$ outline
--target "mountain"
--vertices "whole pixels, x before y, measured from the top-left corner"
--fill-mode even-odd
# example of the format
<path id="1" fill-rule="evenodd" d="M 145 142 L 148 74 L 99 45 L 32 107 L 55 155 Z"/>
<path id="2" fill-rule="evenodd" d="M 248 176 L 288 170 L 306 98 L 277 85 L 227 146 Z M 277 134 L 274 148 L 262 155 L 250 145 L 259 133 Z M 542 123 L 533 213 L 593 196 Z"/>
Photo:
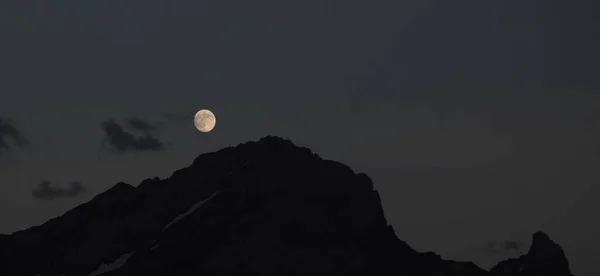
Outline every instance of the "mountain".
<path id="1" fill-rule="evenodd" d="M 523 255 L 518 258 L 514 258 L 502 261 L 491 269 L 490 273 L 495 276 L 502 276 L 517 275 L 521 276 L 538 275 L 572 275 L 570 271 L 569 264 L 564 252 L 560 246 L 552 241 L 546 233 L 539 231 L 533 234 L 532 244 L 527 254 Z"/>
<path id="2" fill-rule="evenodd" d="M 71 276 L 236 275 L 378 275 L 441 276 L 518 275 L 571 276 L 563 251 L 543 233 L 536 233 L 529 253 L 521 258 L 501 262 L 489 272 L 471 263 L 445 260 L 431 252 L 419 253 L 398 238 L 385 219 L 380 200 L 371 180 L 366 174 L 353 172 L 347 165 L 321 158 L 306 148 L 297 147 L 291 141 L 269 135 L 259 140 L 201 155 L 189 167 L 176 171 L 167 179 L 145 179 L 137 187 L 124 183 L 119 183 L 91 200 L 41 225 L 0 237 L 0 275 L 19 276 Z"/>

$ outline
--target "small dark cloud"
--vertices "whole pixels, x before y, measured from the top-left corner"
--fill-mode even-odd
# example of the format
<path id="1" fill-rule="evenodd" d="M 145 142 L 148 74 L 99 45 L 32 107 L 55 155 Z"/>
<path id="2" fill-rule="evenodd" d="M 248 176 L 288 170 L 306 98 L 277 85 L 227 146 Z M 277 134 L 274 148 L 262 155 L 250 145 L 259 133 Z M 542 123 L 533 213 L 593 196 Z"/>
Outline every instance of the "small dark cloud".
<path id="1" fill-rule="evenodd" d="M 10 138 L 17 147 L 23 147 L 29 144 L 26 138 L 22 134 L 14 125 L 10 123 L 4 118 L 0 117 L 0 148 L 9 149 L 11 145 L 8 143 L 6 138 Z"/>
<path id="2" fill-rule="evenodd" d="M 487 242 L 487 247 L 490 248 L 494 249 L 513 250 L 520 250 L 525 244 L 521 242 L 512 240 L 506 240 L 502 242 L 492 241 Z"/>
<path id="3" fill-rule="evenodd" d="M 109 143 L 115 149 L 120 152 L 124 152 L 128 150 L 137 151 L 161 151 L 165 149 L 165 144 L 153 136 L 149 133 L 136 137 L 135 135 L 129 132 L 125 131 L 123 127 L 112 120 L 108 120 L 102 123 L 102 127 L 107 137 Z"/>
<path id="4" fill-rule="evenodd" d="M 509 240 L 502 242 L 502 247 L 507 250 L 520 250 L 524 245 L 524 243 L 516 241 Z"/>
<path id="5" fill-rule="evenodd" d="M 157 130 L 157 127 L 141 119 L 136 117 L 132 117 L 127 120 L 127 125 L 128 123 L 129 127 L 135 130 L 147 133 Z"/>
<path id="6" fill-rule="evenodd" d="M 69 188 L 57 187 L 52 187 L 52 182 L 44 180 L 32 191 L 32 195 L 35 199 L 44 200 L 52 200 L 62 198 L 74 197 L 78 195 L 86 192 L 85 187 L 79 182 L 75 181 L 69 184 Z"/>

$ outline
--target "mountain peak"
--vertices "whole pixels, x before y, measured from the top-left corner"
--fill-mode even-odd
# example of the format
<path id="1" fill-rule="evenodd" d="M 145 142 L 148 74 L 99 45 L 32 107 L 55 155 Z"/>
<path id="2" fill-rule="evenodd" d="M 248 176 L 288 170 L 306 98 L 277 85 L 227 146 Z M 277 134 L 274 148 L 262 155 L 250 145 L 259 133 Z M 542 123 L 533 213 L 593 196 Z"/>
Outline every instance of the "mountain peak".
<path id="1" fill-rule="evenodd" d="M 499 263 L 489 271 L 496 276 L 532 276 L 536 275 L 553 276 L 572 276 L 570 270 L 568 261 L 564 252 L 561 247 L 550 238 L 549 235 L 542 231 L 536 231 L 532 237 L 532 243 L 527 254 L 515 259 L 510 259 Z"/>
<path id="2" fill-rule="evenodd" d="M 563 250 L 560 245 L 551 240 L 547 234 L 541 231 L 538 231 L 533 235 L 532 244 L 528 253 L 527 254 L 531 263 L 536 265 L 537 269 L 545 271 L 547 273 L 556 273 L 554 274 L 545 274 L 548 275 L 570 275 L 569 263 Z"/>
<path id="3" fill-rule="evenodd" d="M 550 239 L 549 235 L 542 231 L 536 231 L 533 235 L 532 240 L 532 244 L 546 244 L 550 243 L 554 244 L 554 242 Z"/>
<path id="4" fill-rule="evenodd" d="M 556 243 L 550 239 L 549 235 L 542 231 L 538 231 L 533 234 L 532 243 L 528 253 L 529 256 L 536 256 L 536 258 L 541 259 L 564 258 L 564 253 L 561 247 Z"/>
<path id="5" fill-rule="evenodd" d="M 242 146 L 256 145 L 264 150 L 273 151 L 273 150 L 278 151 L 287 151 L 297 149 L 301 149 L 301 147 L 296 146 L 291 140 L 287 139 L 277 136 L 273 136 L 269 135 L 261 138 L 256 142 L 252 142 L 246 143 L 239 145 Z"/>
<path id="6" fill-rule="evenodd" d="M 257 141 L 248 142 L 198 156 L 190 166 L 176 171 L 167 179 L 147 178 L 136 187 L 120 182 L 91 200 L 44 224 L 9 236 L 0 236 L 0 268 L 0 275 L 26 276 L 63 274 L 67 276 L 98 275 L 95 269 L 128 257 L 122 266 L 102 276 L 157 275 L 407 275 L 485 276 L 491 274 L 471 263 L 448 261 L 433 253 L 419 253 L 398 238 L 384 216 L 379 193 L 374 189 L 372 180 L 365 173 L 357 173 L 343 163 L 322 159 L 307 148 L 296 146 L 290 140 L 275 136 L 266 136 Z M 547 262 L 540 252 L 555 245 L 545 234 L 535 233 L 531 251 L 517 265 L 531 267 L 533 272 L 544 271 L 538 264 L 556 269 L 552 255 Z M 502 267 L 514 268 L 515 264 L 510 263 Z M 561 274 L 547 275 L 570 276 Z"/>
<path id="7" fill-rule="evenodd" d="M 293 144 L 291 141 L 291 140 L 280 137 L 278 136 L 268 135 L 259 139 L 259 142 L 266 143 L 278 143 Z"/>

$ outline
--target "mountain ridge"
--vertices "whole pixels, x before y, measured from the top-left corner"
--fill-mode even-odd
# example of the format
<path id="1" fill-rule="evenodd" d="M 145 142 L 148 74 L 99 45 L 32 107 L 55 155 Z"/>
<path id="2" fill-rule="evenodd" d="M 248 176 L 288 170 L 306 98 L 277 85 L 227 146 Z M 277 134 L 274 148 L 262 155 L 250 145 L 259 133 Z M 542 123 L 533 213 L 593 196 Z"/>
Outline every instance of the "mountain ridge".
<path id="1" fill-rule="evenodd" d="M 529 253 L 518 258 L 502 261 L 487 272 L 471 262 L 446 261 L 433 252 L 419 253 L 397 237 L 392 226 L 388 225 L 383 212 L 380 197 L 368 175 L 355 172 L 347 165 L 320 157 L 307 148 L 296 146 L 289 140 L 274 136 L 266 137 L 198 156 L 190 166 L 177 170 L 167 179 L 147 178 L 136 187 L 122 181 L 88 201 L 41 225 L 0 237 L 0 274 L 19 276 L 89 275 L 103 264 L 111 263 L 125 254 L 132 254 L 121 268 L 98 275 L 106 276 L 129 275 L 184 275 L 194 272 L 204 275 L 464 275 L 530 276 L 540 271 L 555 273 L 544 275 L 571 276 L 564 251 L 543 232 L 535 232 Z M 171 225 L 178 217 L 203 200 L 202 205 Z M 196 247 L 202 248 L 202 252 L 194 252 Z M 555 252 L 549 255 L 541 253 L 547 251 Z M 312 255 L 325 254 L 318 259 Z"/>

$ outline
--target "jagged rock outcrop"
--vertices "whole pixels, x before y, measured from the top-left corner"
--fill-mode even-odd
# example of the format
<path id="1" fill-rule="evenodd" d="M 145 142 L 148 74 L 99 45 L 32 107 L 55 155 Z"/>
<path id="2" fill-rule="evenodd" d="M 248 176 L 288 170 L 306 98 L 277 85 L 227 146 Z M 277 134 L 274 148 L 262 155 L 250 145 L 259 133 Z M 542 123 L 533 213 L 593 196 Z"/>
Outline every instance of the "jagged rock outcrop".
<path id="1" fill-rule="evenodd" d="M 502 261 L 491 269 L 490 273 L 495 276 L 524 276 L 553 275 L 568 276 L 572 275 L 570 271 L 569 264 L 564 252 L 560 246 L 552 241 L 546 233 L 539 231 L 533 235 L 532 244 L 527 254 L 520 257 Z"/>
<path id="2" fill-rule="evenodd" d="M 491 274 L 471 263 L 444 260 L 434 253 L 419 253 L 398 238 L 384 216 L 379 196 L 367 175 L 355 172 L 341 163 L 322 159 L 308 149 L 295 146 L 290 140 L 269 136 L 257 142 L 249 142 L 198 156 L 190 167 L 176 171 L 167 179 L 146 179 L 136 187 L 121 182 L 91 200 L 44 224 L 0 238 L 0 275 L 23 276 L 53 276 L 62 274 L 66 276 L 101 275 L 105 276 L 200 275 L 375 275 L 474 276 Z M 545 241 L 537 243 L 527 262 L 528 271 L 544 271 L 556 263 L 545 264 L 546 245 Z M 491 273 L 511 272 L 512 263 L 502 264 Z M 95 271 L 99 266 L 114 262 L 121 264 L 118 268 Z M 495 274 L 500 275 L 539 275 L 535 274 Z M 544 237 L 537 234 L 536 239 L 542 241 Z M 562 276 L 571 274 L 544 274 Z"/>

